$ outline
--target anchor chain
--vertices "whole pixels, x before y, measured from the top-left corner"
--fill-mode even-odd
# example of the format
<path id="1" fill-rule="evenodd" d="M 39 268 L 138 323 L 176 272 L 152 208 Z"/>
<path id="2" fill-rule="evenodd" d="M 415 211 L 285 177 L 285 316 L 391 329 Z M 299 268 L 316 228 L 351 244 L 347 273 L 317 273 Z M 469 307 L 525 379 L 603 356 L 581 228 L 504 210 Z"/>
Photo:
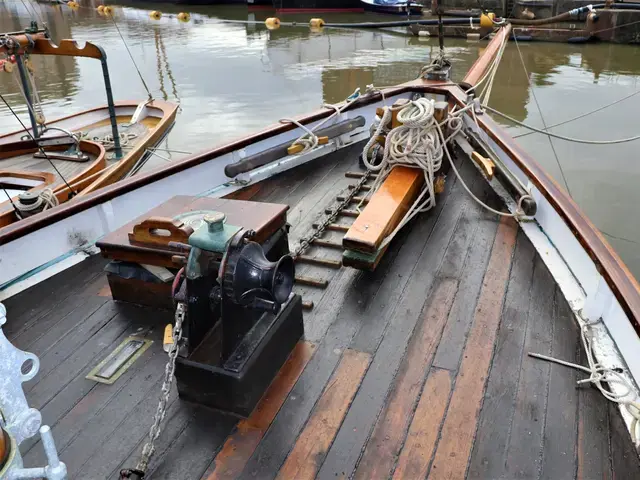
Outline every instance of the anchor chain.
<path id="1" fill-rule="evenodd" d="M 179 345 L 182 338 L 182 325 L 186 315 L 185 303 L 178 301 L 175 316 L 175 323 L 172 334 L 173 342 L 168 354 L 169 360 L 165 367 L 165 373 L 162 385 L 161 393 L 161 397 L 154 417 L 154 421 L 149 431 L 147 443 L 143 446 L 141 457 L 135 469 L 123 469 L 120 473 L 121 479 L 129 479 L 133 478 L 142 479 L 146 473 L 150 461 L 155 451 L 154 444 L 162 431 L 163 421 L 166 415 L 168 401 L 174 376 L 176 360 L 178 355 Z"/>
<path id="2" fill-rule="evenodd" d="M 344 200 L 340 202 L 330 215 L 326 217 L 324 221 L 318 225 L 318 226 L 311 235 L 301 239 L 298 246 L 292 254 L 295 261 L 305 250 L 311 246 L 314 241 L 322 236 L 328 225 L 334 222 L 342 211 L 347 207 L 352 200 L 359 192 L 362 187 L 366 182 L 371 174 L 371 173 L 368 169 L 354 187 L 349 194 L 345 196 Z"/>

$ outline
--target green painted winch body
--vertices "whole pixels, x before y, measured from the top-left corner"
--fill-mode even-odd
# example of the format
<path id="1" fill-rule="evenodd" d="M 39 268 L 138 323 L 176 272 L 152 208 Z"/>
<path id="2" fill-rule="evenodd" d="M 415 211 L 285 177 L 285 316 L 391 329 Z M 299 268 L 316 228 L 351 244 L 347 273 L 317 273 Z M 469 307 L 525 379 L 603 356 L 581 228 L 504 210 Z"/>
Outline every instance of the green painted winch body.
<path id="1" fill-rule="evenodd" d="M 224 213 L 212 211 L 210 214 L 205 215 L 203 224 L 189 237 L 188 242 L 192 247 L 187 263 L 186 270 L 187 277 L 192 279 L 204 275 L 208 274 L 208 255 L 203 255 L 203 252 L 211 252 L 223 255 L 226 251 L 230 240 L 243 228 L 236 226 L 227 224 Z"/>

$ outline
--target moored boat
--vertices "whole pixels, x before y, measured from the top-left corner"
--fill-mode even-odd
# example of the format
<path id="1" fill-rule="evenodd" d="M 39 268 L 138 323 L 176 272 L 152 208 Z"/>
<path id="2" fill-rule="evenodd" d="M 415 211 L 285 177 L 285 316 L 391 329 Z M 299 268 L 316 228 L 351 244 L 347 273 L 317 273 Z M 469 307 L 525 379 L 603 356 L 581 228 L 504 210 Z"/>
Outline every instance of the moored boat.
<path id="1" fill-rule="evenodd" d="M 52 427 L 40 433 L 48 446 L 46 457 L 33 439 L 21 438 L 25 465 L 56 464 L 50 433 L 71 478 L 234 478 L 257 477 L 300 478 L 457 478 L 572 477 L 578 473 L 634 478 L 640 474 L 637 444 L 640 310 L 640 287 L 624 264 L 574 202 L 476 101 L 511 33 L 508 26 L 501 28 L 459 86 L 451 83 L 433 63 L 417 81 L 352 96 L 344 103 L 296 118 L 301 125 L 284 122 L 154 171 L 118 183 L 1 232 L 2 283 L 82 245 L 67 243 L 71 232 L 91 244 L 97 237 L 105 259 L 96 255 L 6 300 L 7 314 L 0 317 L 7 340 L 40 356 L 42 372 L 19 370 L 24 357 L 6 365 L 17 383 L 29 376 L 26 397 Z M 409 151 L 401 139 L 424 131 L 422 145 Z M 424 169 L 398 159 L 414 154 L 427 160 Z M 6 439 L 21 433 L 6 414 Z M 164 311 L 148 303 L 169 303 Z M 159 410 L 151 398 L 163 397 Z"/>
<path id="2" fill-rule="evenodd" d="M 80 197 L 119 180 L 135 172 L 144 162 L 153 147 L 162 140 L 173 124 L 178 106 L 165 101 L 153 100 L 113 102 L 106 56 L 102 48 L 87 42 L 81 49 L 74 41 L 64 40 L 55 46 L 44 32 L 30 30 L 29 34 L 14 34 L 3 36 L 0 51 L 7 56 L 3 62 L 5 72 L 19 72 L 31 122 L 31 127 L 0 135 L 0 146 L 3 152 L 0 166 L 3 176 L 15 179 L 25 177 L 21 174 L 36 175 L 41 181 L 24 197 L 27 204 L 24 211 L 20 211 L 20 193 L 30 182 L 21 181 L 22 188 L 13 188 L 15 195 L 5 193 L 9 198 L 2 202 L 0 228 L 23 219 L 44 209 L 52 208 L 75 197 Z M 27 79 L 31 74 L 29 60 L 30 55 L 62 55 L 95 58 L 102 62 L 108 104 L 54 120 L 46 120 L 40 109 L 32 104 L 34 82 Z"/>
<path id="3" fill-rule="evenodd" d="M 422 4 L 410 1 L 400 0 L 361 0 L 365 10 L 377 13 L 384 14 L 409 15 L 421 15 L 423 7 Z"/>

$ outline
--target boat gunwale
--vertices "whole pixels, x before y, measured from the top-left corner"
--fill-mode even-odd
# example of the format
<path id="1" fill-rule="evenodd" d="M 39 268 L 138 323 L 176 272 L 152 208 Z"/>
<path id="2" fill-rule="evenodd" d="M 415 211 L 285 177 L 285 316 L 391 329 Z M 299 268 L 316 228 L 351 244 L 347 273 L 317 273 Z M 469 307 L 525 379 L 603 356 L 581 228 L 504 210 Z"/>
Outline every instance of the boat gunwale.
<path id="1" fill-rule="evenodd" d="M 487 115 L 478 116 L 478 122 L 482 128 L 527 175 L 560 216 L 585 250 L 611 289 L 637 334 L 640 335 L 640 286 L 619 256 L 578 206 L 529 154 L 524 151 L 507 132 Z M 0 229 L 0 246 L 61 220 L 144 186 L 202 164 L 255 143 L 298 128 L 295 124 L 278 123 L 205 151 L 200 152 L 142 175 L 135 176 L 104 187 L 86 196 L 20 222 L 14 226 L 10 226 Z M 378 102 L 386 98 L 412 92 L 445 95 L 450 102 L 463 105 L 467 96 L 460 86 L 443 85 L 439 82 L 417 79 L 400 85 L 365 95 L 345 108 L 345 112 Z M 323 108 L 294 118 L 304 125 L 323 119 L 334 113 L 334 109 Z"/>

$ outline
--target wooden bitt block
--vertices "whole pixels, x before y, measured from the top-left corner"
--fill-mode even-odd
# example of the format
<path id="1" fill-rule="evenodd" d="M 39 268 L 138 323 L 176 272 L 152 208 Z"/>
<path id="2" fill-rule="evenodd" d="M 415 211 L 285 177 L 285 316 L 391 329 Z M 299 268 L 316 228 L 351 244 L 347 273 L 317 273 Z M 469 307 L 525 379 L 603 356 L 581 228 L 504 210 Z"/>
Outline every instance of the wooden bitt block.
<path id="1" fill-rule="evenodd" d="M 434 104 L 434 118 L 438 123 L 442 123 L 446 120 L 448 116 L 449 106 L 447 102 L 443 101 L 439 101 Z"/>
<path id="2" fill-rule="evenodd" d="M 387 235 L 395 229 L 419 194 L 424 180 L 424 176 L 421 170 L 404 167 L 395 167 L 390 173 L 378 190 L 373 194 L 368 204 L 349 229 L 343 240 L 343 246 L 347 249 L 372 254 L 377 253 L 382 242 Z"/>
<path id="3" fill-rule="evenodd" d="M 372 254 L 351 250 L 344 250 L 342 260 L 342 265 L 366 271 L 374 271 L 381 259 L 387 248 L 385 247 Z"/>
<path id="4" fill-rule="evenodd" d="M 295 283 L 297 284 L 310 286 L 322 288 L 326 288 L 328 284 L 328 280 L 315 279 L 315 278 L 296 275 L 295 278 Z"/>
<path id="5" fill-rule="evenodd" d="M 332 268 L 339 268 L 343 265 L 341 261 L 311 257 L 303 255 L 299 256 L 295 259 L 299 262 L 318 265 L 327 267 Z"/>
<path id="6" fill-rule="evenodd" d="M 316 239 L 311 243 L 316 246 L 339 249 L 342 250 L 343 248 L 341 243 L 332 242 L 327 240 L 320 239 Z"/>
<path id="7" fill-rule="evenodd" d="M 332 223 L 326 227 L 326 231 L 327 230 L 342 232 L 346 232 L 349 230 L 350 226 L 343 225 Z M 311 227 L 316 228 L 320 227 L 318 223 L 313 223 Z"/>
<path id="8" fill-rule="evenodd" d="M 402 107 L 407 105 L 411 103 L 411 99 L 402 98 L 395 101 L 393 105 L 394 109 L 392 112 L 392 128 L 395 128 L 401 125 L 401 121 L 400 123 L 397 118 L 398 114 L 401 109 L 396 107 Z"/>
<path id="9" fill-rule="evenodd" d="M 303 310 L 310 310 L 313 308 L 314 304 L 312 301 L 304 301 L 303 300 L 302 305 Z"/>

